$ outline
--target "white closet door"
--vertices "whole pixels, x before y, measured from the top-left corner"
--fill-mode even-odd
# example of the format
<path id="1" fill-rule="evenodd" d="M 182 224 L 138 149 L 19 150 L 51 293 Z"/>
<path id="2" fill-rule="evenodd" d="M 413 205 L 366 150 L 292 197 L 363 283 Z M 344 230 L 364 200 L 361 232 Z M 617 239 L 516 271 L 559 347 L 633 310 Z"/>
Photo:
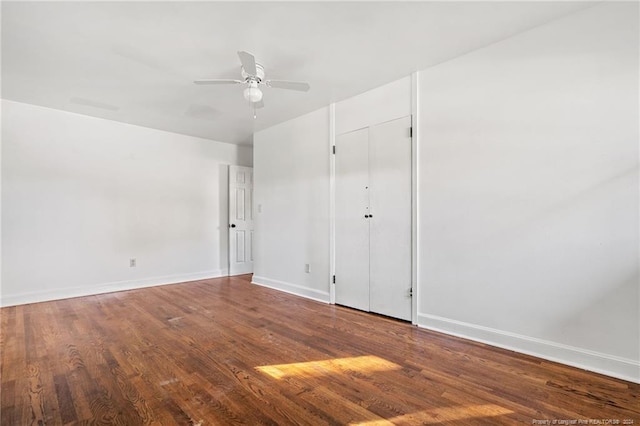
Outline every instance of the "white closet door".
<path id="1" fill-rule="evenodd" d="M 229 275 L 237 275 L 251 273 L 253 269 L 253 215 L 252 210 L 253 188 L 253 169 L 248 167 L 234 166 L 229 166 Z"/>
<path id="2" fill-rule="evenodd" d="M 369 133 L 370 205 L 370 273 L 370 311 L 406 320 L 411 320 L 411 137 L 411 117 L 406 117 L 371 127 Z"/>
<path id="3" fill-rule="evenodd" d="M 369 219 L 364 217 L 368 214 L 369 199 L 368 190 L 368 128 L 336 136 L 336 158 L 335 225 L 336 285 L 335 289 L 336 303 L 365 311 L 369 311 Z"/>

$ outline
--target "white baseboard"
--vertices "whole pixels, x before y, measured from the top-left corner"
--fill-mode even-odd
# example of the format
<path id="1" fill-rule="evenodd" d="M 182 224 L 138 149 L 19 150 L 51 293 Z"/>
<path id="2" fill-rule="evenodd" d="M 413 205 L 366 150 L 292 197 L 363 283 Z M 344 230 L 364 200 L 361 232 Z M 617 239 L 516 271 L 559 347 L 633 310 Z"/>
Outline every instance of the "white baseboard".
<path id="1" fill-rule="evenodd" d="M 418 326 L 424 328 L 514 351 L 606 375 L 636 383 L 640 383 L 640 365 L 639 361 L 597 352 L 504 331 L 432 315 L 418 313 Z"/>
<path id="2" fill-rule="evenodd" d="M 226 270 L 213 270 L 193 273 L 171 275 L 142 279 L 113 282 L 96 285 L 79 287 L 46 290 L 35 292 L 30 292 L 13 295 L 2 295 L 0 298 L 0 307 L 4 307 L 63 299 L 136 289 L 155 286 L 173 284 L 184 282 L 221 277 L 227 275 Z"/>
<path id="3" fill-rule="evenodd" d="M 281 291 L 303 297 L 325 303 L 330 303 L 330 296 L 329 292 L 325 292 L 318 290 L 305 287 L 299 285 L 276 280 L 269 279 L 264 277 L 254 275 L 252 279 L 252 283 L 258 285 Z"/>

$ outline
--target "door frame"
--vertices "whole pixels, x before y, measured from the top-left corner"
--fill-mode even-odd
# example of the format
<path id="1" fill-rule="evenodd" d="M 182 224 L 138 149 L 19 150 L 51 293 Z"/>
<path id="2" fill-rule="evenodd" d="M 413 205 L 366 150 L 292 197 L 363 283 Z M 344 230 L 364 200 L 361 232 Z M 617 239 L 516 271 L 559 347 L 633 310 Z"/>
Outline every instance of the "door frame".
<path id="1" fill-rule="evenodd" d="M 228 242 L 227 251 L 227 261 L 228 265 L 227 272 L 227 276 L 233 276 L 253 273 L 253 231 L 254 227 L 253 223 L 255 219 L 253 216 L 253 167 L 233 165 L 229 165 L 228 170 L 228 180 L 227 184 L 228 188 L 227 213 L 228 220 L 227 227 Z M 233 270 L 233 264 L 232 260 L 234 257 L 232 249 L 236 247 L 233 241 L 235 234 L 235 225 L 231 223 L 236 221 L 231 216 L 231 209 L 233 204 L 232 197 L 233 197 L 232 188 L 233 170 L 247 169 L 250 178 L 249 187 L 249 205 L 247 209 L 245 197 L 245 213 L 249 211 L 249 217 L 244 220 L 249 223 L 248 242 L 246 235 L 244 240 L 245 248 L 245 255 L 247 252 L 246 245 L 249 244 L 249 253 L 250 259 L 246 262 L 249 270 Z"/>

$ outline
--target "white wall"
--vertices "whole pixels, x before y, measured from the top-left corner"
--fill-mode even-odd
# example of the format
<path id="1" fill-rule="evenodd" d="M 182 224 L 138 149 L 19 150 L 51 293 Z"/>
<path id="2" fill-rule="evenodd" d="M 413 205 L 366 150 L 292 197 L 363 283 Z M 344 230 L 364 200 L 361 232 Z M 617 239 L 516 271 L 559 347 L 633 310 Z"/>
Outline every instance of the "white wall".
<path id="1" fill-rule="evenodd" d="M 329 302 L 329 117 L 328 107 L 316 111 L 256 133 L 254 137 L 254 205 L 255 211 L 254 273 L 253 282 L 326 302 Z M 305 264 L 310 264 L 310 273 L 305 273 Z"/>
<path id="2" fill-rule="evenodd" d="M 411 77 L 405 77 L 335 104 L 335 131 L 336 135 L 371 126 L 407 116 L 411 114 Z"/>
<path id="3" fill-rule="evenodd" d="M 224 275 L 227 268 L 227 164 L 252 165 L 252 149 L 25 104 L 2 100 L 2 305 L 24 303 Z M 137 258 L 137 267 L 129 268 L 129 258 Z"/>
<path id="4" fill-rule="evenodd" d="M 420 243 L 419 324 L 640 382 L 639 254 L 638 115 L 638 5 L 634 3 L 606 3 L 420 72 L 419 78 L 420 178 Z"/>

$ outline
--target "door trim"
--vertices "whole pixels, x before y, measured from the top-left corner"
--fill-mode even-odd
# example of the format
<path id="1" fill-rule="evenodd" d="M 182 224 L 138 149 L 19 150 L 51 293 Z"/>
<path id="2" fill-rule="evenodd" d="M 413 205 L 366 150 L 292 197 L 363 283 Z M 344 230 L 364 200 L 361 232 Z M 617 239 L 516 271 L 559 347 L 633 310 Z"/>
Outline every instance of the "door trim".
<path id="1" fill-rule="evenodd" d="M 420 279 L 419 268 L 419 249 L 420 245 L 418 240 L 419 232 L 419 194 L 418 190 L 419 168 L 419 164 L 418 160 L 419 156 L 419 133 L 420 129 L 419 122 L 419 80 L 418 72 L 411 73 L 411 124 L 412 128 L 411 141 L 411 171 L 412 175 L 411 184 L 411 201 L 412 205 L 411 212 L 412 217 L 411 222 L 411 245 L 412 257 L 411 266 L 412 288 L 412 310 L 411 321 L 413 325 L 418 325 L 418 308 L 419 288 L 418 284 Z"/>
<path id="2" fill-rule="evenodd" d="M 329 297 L 330 304 L 336 304 L 336 291 L 334 279 L 335 275 L 335 268 L 336 260 L 335 253 L 336 249 L 335 244 L 335 234 L 336 220 L 335 215 L 336 179 L 335 148 L 336 144 L 335 123 L 335 103 L 329 104 L 329 154 L 330 158 L 329 193 L 329 226 L 330 230 L 329 251 L 329 275 L 328 279 L 330 292 Z"/>

